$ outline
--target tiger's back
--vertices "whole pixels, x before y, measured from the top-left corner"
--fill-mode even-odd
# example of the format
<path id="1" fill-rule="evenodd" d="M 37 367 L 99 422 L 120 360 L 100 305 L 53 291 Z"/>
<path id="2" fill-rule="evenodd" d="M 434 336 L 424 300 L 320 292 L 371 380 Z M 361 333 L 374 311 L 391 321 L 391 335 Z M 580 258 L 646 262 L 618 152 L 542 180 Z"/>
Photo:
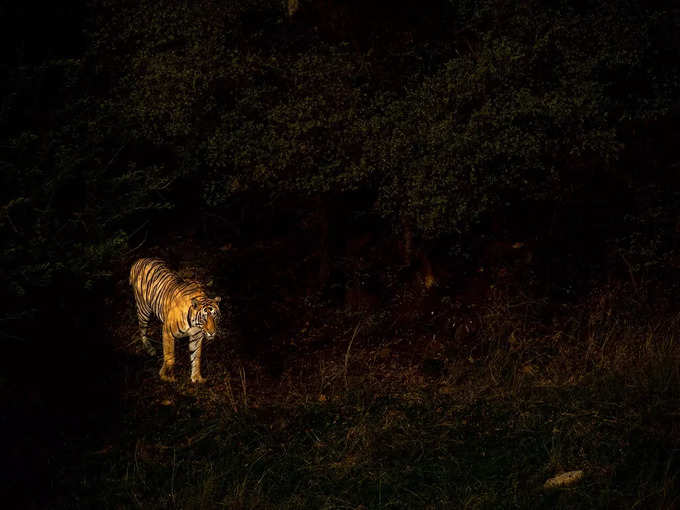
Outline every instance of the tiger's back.
<path id="1" fill-rule="evenodd" d="M 186 281 L 179 277 L 175 272 L 171 271 L 163 260 L 156 258 L 143 258 L 136 261 L 131 267 L 129 281 L 133 289 L 137 306 L 143 308 L 146 313 L 152 313 L 165 323 L 173 307 L 179 305 L 188 298 L 200 296 L 205 294 L 200 284 L 195 281 Z"/>

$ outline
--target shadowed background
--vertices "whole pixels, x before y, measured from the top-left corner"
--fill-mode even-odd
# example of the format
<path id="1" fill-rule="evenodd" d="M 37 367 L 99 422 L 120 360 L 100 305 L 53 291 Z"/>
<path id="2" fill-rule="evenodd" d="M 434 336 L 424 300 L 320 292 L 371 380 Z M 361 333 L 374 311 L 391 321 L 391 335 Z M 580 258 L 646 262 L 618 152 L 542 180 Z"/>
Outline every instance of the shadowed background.
<path id="1" fill-rule="evenodd" d="M 678 447 L 670 403 L 677 402 L 674 331 L 677 315 L 680 223 L 678 175 L 679 10 L 659 2 L 410 2 L 300 1 L 293 15 L 283 2 L 256 0 L 187 2 L 92 0 L 45 7 L 29 1 L 1 7 L 0 114 L 1 341 L 4 353 L 0 381 L 6 489 L 40 508 L 50 502 L 86 506 L 106 497 L 100 481 L 111 480 L 119 504 L 144 504 L 163 483 L 131 481 L 122 474 L 137 462 L 138 441 L 170 430 L 149 425 L 161 415 L 145 416 L 145 401 L 181 403 L 211 424 L 205 438 L 232 426 L 240 435 L 231 446 L 247 457 L 248 427 L 274 430 L 305 453 L 305 438 L 288 427 L 299 418 L 301 430 L 315 430 L 309 399 L 341 400 L 332 415 L 373 446 L 371 416 L 392 416 L 379 426 L 452 420 L 436 414 L 462 401 L 427 385 L 479 389 L 499 386 L 512 392 L 571 380 L 577 393 L 557 394 L 584 412 L 599 398 L 586 390 L 613 381 L 606 402 L 630 366 L 641 369 L 632 395 L 659 395 L 659 407 L 640 417 L 638 400 L 625 402 L 615 437 L 635 444 L 638 424 L 650 420 L 640 444 L 658 444 L 658 453 Z M 202 279 L 215 294 L 230 297 L 222 341 L 206 349 L 209 395 L 159 385 L 156 362 L 140 352 L 126 271 L 140 256 L 161 256 L 186 276 Z M 592 492 L 602 491 L 601 507 L 658 497 L 657 504 L 671 506 L 677 460 L 668 453 L 660 454 L 667 471 L 650 473 L 639 493 L 622 488 L 635 477 L 629 460 L 598 457 Z M 366 487 L 358 501 L 344 485 L 317 485 L 319 494 L 337 491 L 353 503 L 377 507 L 406 497 L 399 489 L 416 485 L 425 493 L 456 470 L 431 458 L 433 472 L 418 464 L 403 487 L 393 478 L 391 500 Z M 241 367 L 251 379 L 239 407 L 301 405 L 280 423 L 273 412 L 211 422 L 213 409 L 232 409 L 225 380 L 233 379 L 237 395 Z M 277 496 L 254 486 L 233 500 L 230 477 L 203 506 L 220 499 L 239 506 L 273 505 Z M 369 379 L 354 384 L 375 390 L 404 374 L 377 404 L 353 393 L 351 358 Z M 460 434 L 486 433 L 509 410 L 483 402 L 478 431 L 456 421 Z M 356 397 L 368 409 L 361 434 L 348 403 Z M 529 475 L 508 466 L 519 478 L 519 501 L 531 502 Z M 272 483 L 292 508 L 300 495 L 294 485 Z M 376 470 L 376 464 L 347 463 L 355 480 Z M 423 401 L 393 399 L 405 387 L 425 390 Z M 443 488 L 441 504 L 464 504 L 462 495 Z M 164 481 L 165 456 L 151 470 Z M 553 411 L 529 407 L 539 422 Z M 573 497 L 584 507 L 594 504 L 583 493 Z M 354 358 L 347 341 L 362 337 Z M 169 505 L 195 501 L 172 494 Z M 288 459 L 269 468 L 285 474 Z M 194 425 L 173 415 L 178 427 Z M 473 398 L 465 412 L 479 411 Z M 200 466 L 221 462 L 208 456 Z"/>

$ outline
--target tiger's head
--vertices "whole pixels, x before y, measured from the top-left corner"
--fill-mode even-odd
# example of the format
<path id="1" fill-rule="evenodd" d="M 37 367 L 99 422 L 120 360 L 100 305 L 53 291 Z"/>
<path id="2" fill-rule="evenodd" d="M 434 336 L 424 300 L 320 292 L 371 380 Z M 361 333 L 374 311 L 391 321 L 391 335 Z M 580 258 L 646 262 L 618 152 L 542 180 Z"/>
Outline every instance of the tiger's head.
<path id="1" fill-rule="evenodd" d="M 207 297 L 197 298 L 195 297 L 191 299 L 191 308 L 188 315 L 188 321 L 191 329 L 200 329 L 204 334 L 207 339 L 211 339 L 215 336 L 217 329 L 217 321 L 220 315 L 220 310 L 218 304 L 222 299 L 218 296 L 212 299 Z"/>

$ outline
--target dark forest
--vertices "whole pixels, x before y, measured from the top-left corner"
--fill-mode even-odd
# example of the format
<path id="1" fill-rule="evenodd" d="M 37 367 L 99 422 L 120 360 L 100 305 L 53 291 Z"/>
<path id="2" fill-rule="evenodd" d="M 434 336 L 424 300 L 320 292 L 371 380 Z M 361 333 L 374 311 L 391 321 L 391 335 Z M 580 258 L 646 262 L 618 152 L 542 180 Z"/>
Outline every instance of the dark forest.
<path id="1" fill-rule="evenodd" d="M 144 508 L 317 509 L 680 508 L 680 62 L 680 9 L 669 2 L 630 0 L 575 1 L 437 0 L 72 0 L 44 4 L 30 0 L 0 4 L 0 406 L 0 489 L 4 508 Z M 217 337 L 203 346 L 203 384 L 191 383 L 188 339 L 176 340 L 176 381 L 161 380 L 163 324 L 154 319 L 148 335 L 157 355 L 144 352 L 129 277 L 131 264 L 142 257 L 160 257 L 182 278 L 200 280 L 209 296 L 222 296 Z M 575 471 L 570 483 L 545 482 Z"/>

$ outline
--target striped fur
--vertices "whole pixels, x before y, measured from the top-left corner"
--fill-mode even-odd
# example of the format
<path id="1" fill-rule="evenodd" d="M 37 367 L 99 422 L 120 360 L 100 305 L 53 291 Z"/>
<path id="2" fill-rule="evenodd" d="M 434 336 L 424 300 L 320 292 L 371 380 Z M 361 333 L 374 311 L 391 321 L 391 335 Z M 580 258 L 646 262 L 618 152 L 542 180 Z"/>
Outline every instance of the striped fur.
<path id="1" fill-rule="evenodd" d="M 136 261 L 131 268 L 129 280 L 134 292 L 137 314 L 143 346 L 149 354 L 154 355 L 155 351 L 147 336 L 148 325 L 152 315 L 158 317 L 162 323 L 163 365 L 159 373 L 162 380 L 174 381 L 173 368 L 175 363 L 174 348 L 175 339 L 189 336 L 189 347 L 191 363 L 191 382 L 205 382 L 200 371 L 201 352 L 204 338 L 209 339 L 216 335 L 216 322 L 219 316 L 219 297 L 208 298 L 200 284 L 196 281 L 184 280 L 170 270 L 162 260 L 154 258 L 143 258 Z"/>

